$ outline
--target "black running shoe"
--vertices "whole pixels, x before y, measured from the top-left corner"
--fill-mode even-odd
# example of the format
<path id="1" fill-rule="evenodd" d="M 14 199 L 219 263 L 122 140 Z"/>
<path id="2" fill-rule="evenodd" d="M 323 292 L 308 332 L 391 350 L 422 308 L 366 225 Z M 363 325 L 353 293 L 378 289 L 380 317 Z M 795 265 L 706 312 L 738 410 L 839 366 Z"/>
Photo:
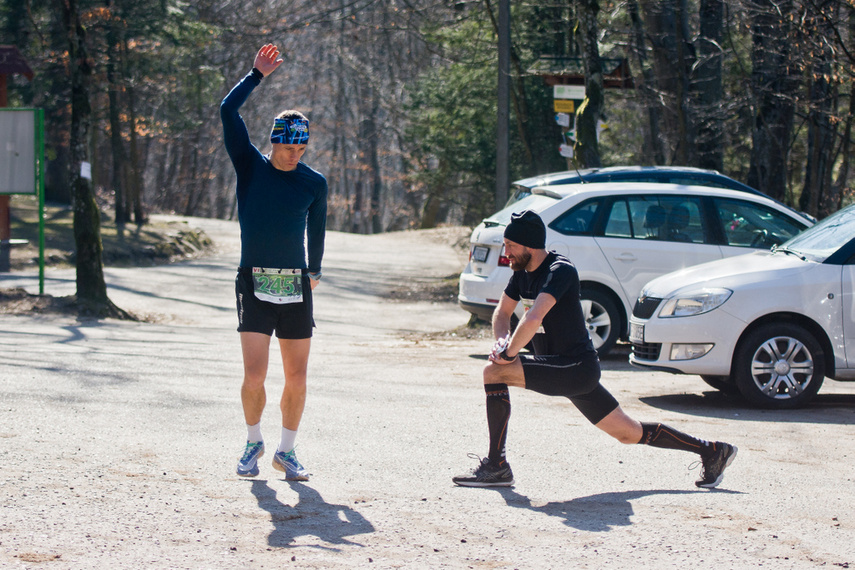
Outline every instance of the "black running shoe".
<path id="1" fill-rule="evenodd" d="M 488 458 L 482 458 L 478 467 L 472 470 L 470 474 L 461 476 L 456 476 L 452 478 L 453 482 L 459 486 L 474 487 L 490 487 L 511 486 L 514 482 L 512 471 L 508 463 L 503 461 L 503 465 L 496 464 Z"/>
<path id="2" fill-rule="evenodd" d="M 723 478 L 724 470 L 732 463 L 736 456 L 738 451 L 737 447 L 723 442 L 716 442 L 714 445 L 714 451 L 706 456 L 702 456 L 702 469 L 701 478 L 696 482 L 696 486 L 706 488 L 714 488 L 720 484 Z"/>

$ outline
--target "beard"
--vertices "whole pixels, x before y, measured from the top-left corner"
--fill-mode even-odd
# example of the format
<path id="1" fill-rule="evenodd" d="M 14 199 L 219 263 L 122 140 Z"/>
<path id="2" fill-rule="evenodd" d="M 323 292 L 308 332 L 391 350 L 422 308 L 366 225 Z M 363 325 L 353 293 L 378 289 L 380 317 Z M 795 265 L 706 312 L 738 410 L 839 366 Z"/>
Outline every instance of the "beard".
<path id="1" fill-rule="evenodd" d="M 530 253 L 526 251 L 518 256 L 511 259 L 510 267 L 513 271 L 517 271 L 524 270 L 530 262 L 532 257 Z"/>

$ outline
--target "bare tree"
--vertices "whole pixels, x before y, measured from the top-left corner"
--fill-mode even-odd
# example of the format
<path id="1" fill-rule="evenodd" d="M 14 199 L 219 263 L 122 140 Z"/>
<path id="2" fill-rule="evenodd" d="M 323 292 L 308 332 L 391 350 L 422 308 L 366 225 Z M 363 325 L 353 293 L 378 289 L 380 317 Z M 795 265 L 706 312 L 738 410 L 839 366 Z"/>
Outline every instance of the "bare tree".
<path id="1" fill-rule="evenodd" d="M 92 68 L 87 52 L 85 30 L 81 23 L 77 0 L 59 0 L 68 44 L 68 65 L 71 87 L 71 109 L 70 151 L 72 167 L 70 173 L 73 202 L 73 223 L 76 248 L 76 281 L 77 301 L 82 312 L 93 314 L 97 316 L 128 316 L 112 304 L 107 296 L 102 260 L 102 245 L 100 233 L 100 213 L 93 195 L 90 178 L 81 171 L 90 163 L 88 146 L 91 111 L 89 93 Z"/>

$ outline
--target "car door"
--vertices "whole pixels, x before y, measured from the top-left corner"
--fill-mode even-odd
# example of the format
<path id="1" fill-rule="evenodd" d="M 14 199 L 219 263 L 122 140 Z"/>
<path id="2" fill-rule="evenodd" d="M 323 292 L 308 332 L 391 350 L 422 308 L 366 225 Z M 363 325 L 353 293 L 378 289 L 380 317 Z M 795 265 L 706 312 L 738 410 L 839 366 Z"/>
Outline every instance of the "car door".
<path id="1" fill-rule="evenodd" d="M 619 197 L 613 200 L 606 216 L 602 231 L 595 239 L 630 302 L 634 302 L 641 288 L 651 279 L 678 269 L 722 258 L 721 248 L 708 242 L 708 232 L 705 226 L 699 197 L 680 195 L 629 195 Z"/>

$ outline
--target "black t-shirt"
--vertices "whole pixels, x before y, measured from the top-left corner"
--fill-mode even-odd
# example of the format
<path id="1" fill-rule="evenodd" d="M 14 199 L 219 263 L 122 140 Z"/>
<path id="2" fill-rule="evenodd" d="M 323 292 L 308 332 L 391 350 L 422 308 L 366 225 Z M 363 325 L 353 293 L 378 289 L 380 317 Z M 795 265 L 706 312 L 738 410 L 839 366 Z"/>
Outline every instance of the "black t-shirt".
<path id="1" fill-rule="evenodd" d="M 587 352 L 594 352 L 594 348 L 586 327 L 580 301 L 580 282 L 576 268 L 568 259 L 554 252 L 548 252 L 547 257 L 539 267 L 532 272 L 522 270 L 514 272 L 504 292 L 513 300 L 522 301 L 527 311 L 540 293 L 548 293 L 556 299 L 556 303 L 544 317 L 541 328 L 531 341 L 535 355 L 557 355 L 577 357 Z"/>

